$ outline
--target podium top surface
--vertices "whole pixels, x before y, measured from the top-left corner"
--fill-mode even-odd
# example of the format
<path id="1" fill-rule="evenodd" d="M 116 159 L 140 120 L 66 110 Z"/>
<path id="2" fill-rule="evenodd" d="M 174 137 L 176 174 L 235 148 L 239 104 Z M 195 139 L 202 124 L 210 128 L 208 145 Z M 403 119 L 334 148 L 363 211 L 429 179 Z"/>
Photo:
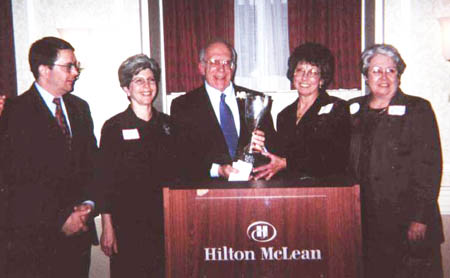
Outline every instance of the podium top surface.
<path id="1" fill-rule="evenodd" d="M 238 188 L 279 188 L 302 187 L 349 187 L 355 185 L 348 177 L 340 176 L 332 176 L 334 177 L 320 178 L 321 179 L 306 177 L 308 178 L 290 179 L 280 179 L 267 181 L 263 180 L 253 181 L 236 181 L 230 182 L 225 180 L 217 179 L 205 181 L 189 182 L 180 182 L 171 184 L 167 184 L 163 187 L 168 187 L 172 190 L 181 189 L 215 189 Z"/>

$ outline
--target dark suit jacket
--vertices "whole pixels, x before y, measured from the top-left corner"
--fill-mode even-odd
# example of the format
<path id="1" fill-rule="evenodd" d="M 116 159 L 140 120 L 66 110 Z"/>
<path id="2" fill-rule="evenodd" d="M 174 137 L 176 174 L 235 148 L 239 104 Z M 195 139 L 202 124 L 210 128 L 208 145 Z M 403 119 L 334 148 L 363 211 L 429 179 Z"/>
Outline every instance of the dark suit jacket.
<path id="1" fill-rule="evenodd" d="M 413 221 L 427 224 L 426 240 L 436 242 L 443 242 L 442 223 L 437 199 L 439 194 L 442 166 L 441 147 L 438 128 L 434 113 L 429 102 L 421 98 L 407 95 L 399 90 L 391 101 L 390 106 L 397 105 L 397 109 L 382 111 L 376 115 L 376 122 L 367 128 L 368 105 L 370 96 L 366 96 L 354 99 L 349 102 L 352 115 L 351 168 L 356 177 L 356 182 L 361 183 L 363 211 L 363 223 L 366 223 L 367 231 L 366 238 L 388 238 L 398 241 L 405 238 L 409 224 Z"/>
<path id="2" fill-rule="evenodd" d="M 7 227 L 13 230 L 22 231 L 28 231 L 34 234 L 41 232 L 58 235 L 62 226 L 76 205 L 93 197 L 89 195 L 94 156 L 97 149 L 96 142 L 93 132 L 93 124 L 87 103 L 76 96 L 68 94 L 63 97 L 67 110 L 72 132 L 72 152 L 67 148 L 64 137 L 53 116 L 33 85 L 27 92 L 11 100 L 6 106 L 1 121 L 2 130 L 1 135 L 0 161 L 4 182 L 1 193 L 8 203 L 7 208 L 8 212 Z"/>
<path id="3" fill-rule="evenodd" d="M 219 123 L 214 112 L 204 85 L 188 93 L 173 100 L 171 107 L 171 114 L 182 135 L 180 144 L 185 148 L 183 163 L 189 179 L 192 180 L 207 179 L 212 163 L 222 164 L 231 164 L 232 160 L 228 152 L 228 148 Z M 246 128 L 244 116 L 245 111 L 245 99 L 237 99 L 240 116 L 240 133 L 237 150 L 241 150 L 250 142 L 251 134 Z M 266 117 L 261 129 L 265 132 L 266 140 L 266 145 L 270 150 L 275 134 L 272 118 Z M 261 93 L 234 85 L 235 93 L 242 91 L 255 94 L 261 94 Z"/>
<path id="4" fill-rule="evenodd" d="M 287 168 L 280 175 L 291 178 L 308 177 L 322 178 L 341 175 L 344 175 L 348 161 L 349 148 L 350 142 L 350 117 L 347 102 L 338 98 L 330 96 L 325 92 L 320 94 L 314 103 L 303 116 L 298 125 L 296 125 L 297 115 L 297 107 L 298 99 L 293 103 L 280 112 L 277 118 L 277 131 L 278 137 L 277 152 L 281 157 L 285 157 L 287 161 Z M 331 108 L 328 112 L 327 108 Z"/>

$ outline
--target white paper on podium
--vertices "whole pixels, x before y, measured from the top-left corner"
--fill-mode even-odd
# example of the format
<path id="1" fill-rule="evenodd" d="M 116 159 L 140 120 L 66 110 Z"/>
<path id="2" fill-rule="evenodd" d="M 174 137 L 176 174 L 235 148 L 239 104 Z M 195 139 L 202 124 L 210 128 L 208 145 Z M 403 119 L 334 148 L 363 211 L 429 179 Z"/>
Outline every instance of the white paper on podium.
<path id="1" fill-rule="evenodd" d="M 229 176 L 228 181 L 248 181 L 253 168 L 253 166 L 251 163 L 245 162 L 241 160 L 237 160 L 239 161 L 233 162 L 232 167 L 240 171 L 237 173 L 231 173 Z"/>

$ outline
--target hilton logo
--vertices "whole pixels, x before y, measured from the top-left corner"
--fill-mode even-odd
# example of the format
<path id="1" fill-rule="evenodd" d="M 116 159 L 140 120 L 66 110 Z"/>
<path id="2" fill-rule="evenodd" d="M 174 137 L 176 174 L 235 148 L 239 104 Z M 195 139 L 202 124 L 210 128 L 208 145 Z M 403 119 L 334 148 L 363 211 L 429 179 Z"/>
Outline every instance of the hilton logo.
<path id="1" fill-rule="evenodd" d="M 256 221 L 249 225 L 247 229 L 247 234 L 249 238 L 255 241 L 260 242 L 267 242 L 271 241 L 276 237 L 277 233 L 277 231 L 275 227 L 271 224 L 267 222 L 263 221 Z"/>
<path id="2" fill-rule="evenodd" d="M 286 246 L 277 247 L 271 246 L 262 246 L 257 250 L 236 249 L 230 246 L 223 245 L 220 247 L 204 247 L 204 260 L 213 262 L 216 261 L 254 261 L 258 260 L 263 261 L 283 261 L 300 260 L 304 261 L 323 260 L 321 249 L 293 249 Z M 249 225 L 247 229 L 247 234 L 249 238 L 257 242 L 268 242 L 273 240 L 277 235 L 277 229 L 271 224 L 264 221 L 256 221 Z"/>

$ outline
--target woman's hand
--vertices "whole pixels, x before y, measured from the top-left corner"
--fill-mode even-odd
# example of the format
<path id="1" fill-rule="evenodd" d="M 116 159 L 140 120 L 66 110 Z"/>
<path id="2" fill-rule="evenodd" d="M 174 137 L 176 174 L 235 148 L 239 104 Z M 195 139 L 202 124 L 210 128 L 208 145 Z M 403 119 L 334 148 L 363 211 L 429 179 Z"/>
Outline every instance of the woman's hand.
<path id="1" fill-rule="evenodd" d="M 261 154 L 269 158 L 270 162 L 267 164 L 253 169 L 253 173 L 254 173 L 253 179 L 256 180 L 262 179 L 269 180 L 277 173 L 281 170 L 286 168 L 287 164 L 286 159 L 278 156 L 274 154 L 267 152 L 262 152 Z"/>
<path id="2" fill-rule="evenodd" d="M 408 231 L 407 235 L 409 241 L 416 241 L 423 240 L 425 237 L 427 226 L 425 224 L 417 222 L 411 222 Z"/>
<path id="3" fill-rule="evenodd" d="M 6 100 L 6 96 L 2 95 L 0 95 L 0 115 L 1 115 L 4 108 L 5 100 Z"/>
<path id="4" fill-rule="evenodd" d="M 118 253 L 118 246 L 117 241 L 112 223 L 111 215 L 109 214 L 102 214 L 102 232 L 100 240 L 101 248 L 104 254 L 109 257 L 113 255 Z"/>
<path id="5" fill-rule="evenodd" d="M 253 152 L 258 152 L 260 153 L 264 151 L 265 149 L 265 135 L 263 131 L 261 130 L 256 129 L 252 134 L 250 146 L 250 151 Z"/>

